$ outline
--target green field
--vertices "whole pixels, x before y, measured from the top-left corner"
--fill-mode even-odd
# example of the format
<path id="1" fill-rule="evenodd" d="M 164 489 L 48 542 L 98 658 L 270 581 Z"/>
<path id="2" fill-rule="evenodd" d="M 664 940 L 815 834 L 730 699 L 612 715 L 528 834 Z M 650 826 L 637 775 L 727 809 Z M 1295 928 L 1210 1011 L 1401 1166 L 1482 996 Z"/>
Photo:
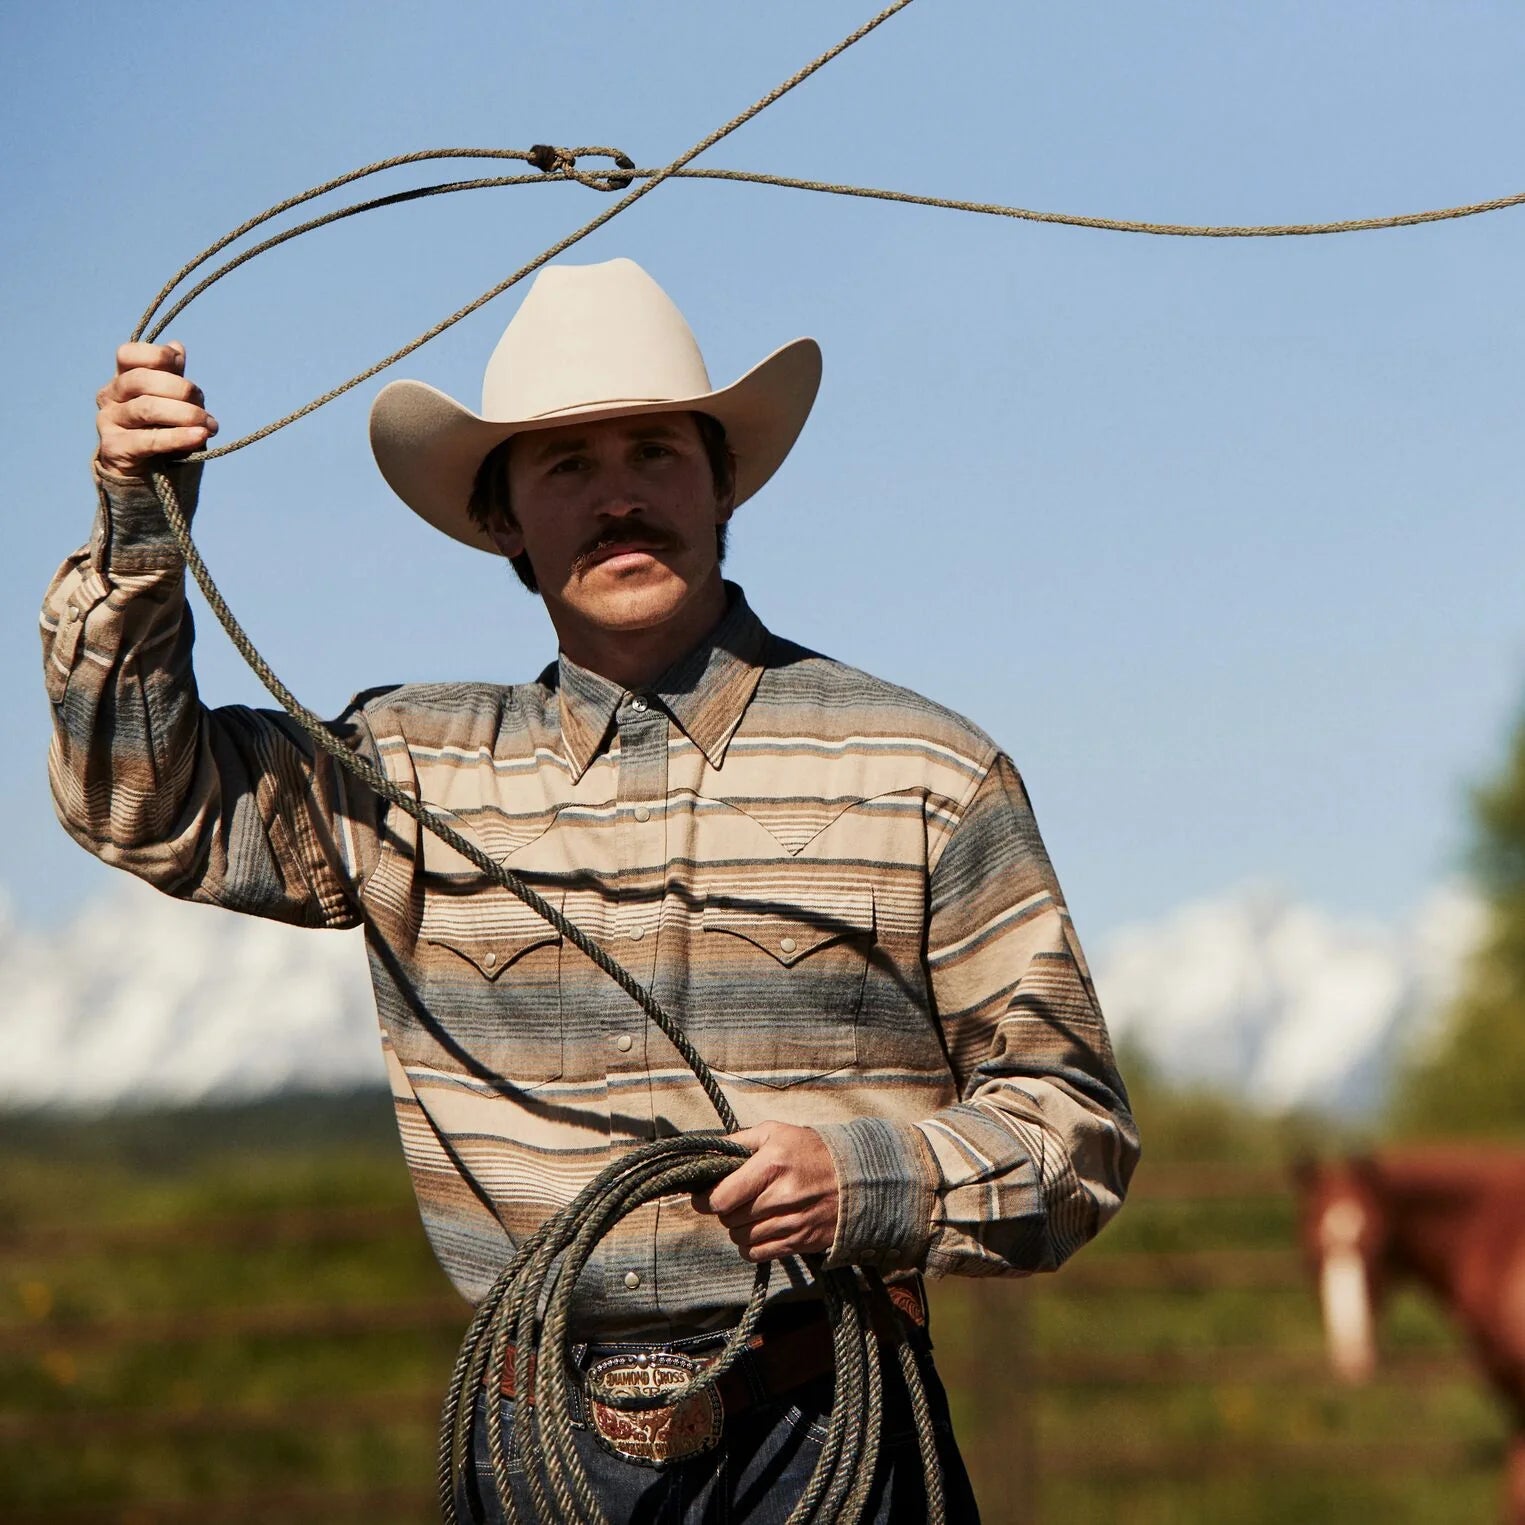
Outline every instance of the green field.
<path id="1" fill-rule="evenodd" d="M 385 1098 L 367 1097 L 85 1122 L 0 1120 L 0 1518 L 15 1525 L 243 1521 L 428 1521 L 436 1411 L 467 1311 L 446 1285 L 418 1229 Z M 1362 1520 L 1468 1525 L 1491 1519 L 1505 1425 L 1434 1310 L 1414 1294 L 1397 1295 L 1383 1319 L 1387 1373 L 1368 1389 L 1345 1391 L 1323 1374 L 1315 1302 L 1292 1252 L 1292 1205 L 1282 1185 L 1281 1160 L 1319 1130 L 1241 1120 L 1220 1103 L 1141 1094 L 1136 1098 L 1149 1153 L 1128 1208 L 1099 1240 L 1056 1277 L 934 1287 L 934 1336 L 988 1522 L 1252 1525 Z"/>

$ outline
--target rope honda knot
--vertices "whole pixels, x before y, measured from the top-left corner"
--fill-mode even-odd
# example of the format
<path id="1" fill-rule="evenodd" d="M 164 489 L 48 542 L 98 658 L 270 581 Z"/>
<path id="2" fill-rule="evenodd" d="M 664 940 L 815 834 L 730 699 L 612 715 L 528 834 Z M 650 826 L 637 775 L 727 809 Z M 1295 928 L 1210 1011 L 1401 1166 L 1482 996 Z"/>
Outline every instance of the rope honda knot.
<path id="1" fill-rule="evenodd" d="M 528 162 L 543 173 L 573 180 L 590 188 L 606 192 L 625 190 L 632 182 L 632 174 L 611 172 L 595 174 L 578 170 L 577 162 L 580 157 L 597 156 L 611 159 L 620 171 L 633 171 L 636 167 L 634 161 L 621 151 L 611 148 L 592 148 L 572 149 L 546 144 L 532 145 L 526 157 Z"/>

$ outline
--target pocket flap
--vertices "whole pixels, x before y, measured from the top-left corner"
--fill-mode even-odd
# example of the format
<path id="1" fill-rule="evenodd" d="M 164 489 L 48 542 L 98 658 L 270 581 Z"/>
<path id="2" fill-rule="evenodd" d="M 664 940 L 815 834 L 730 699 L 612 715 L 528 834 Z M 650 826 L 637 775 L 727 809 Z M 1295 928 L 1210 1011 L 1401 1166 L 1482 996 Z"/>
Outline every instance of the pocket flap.
<path id="1" fill-rule="evenodd" d="M 727 894 L 707 895 L 703 915 L 704 930 L 726 932 L 745 939 L 787 967 L 830 943 L 852 938 L 871 938 L 874 928 L 873 892 L 866 889 L 840 893 L 808 906 L 795 901 L 785 902 Z"/>
<path id="2" fill-rule="evenodd" d="M 435 929 L 426 934 L 425 941 L 446 949 L 469 962 L 489 981 L 496 980 L 507 968 L 532 949 L 561 942 L 561 934 L 521 902 L 515 900 L 497 914 L 482 918 L 478 925 Z M 561 894 L 545 896 L 556 909 L 561 909 Z"/>

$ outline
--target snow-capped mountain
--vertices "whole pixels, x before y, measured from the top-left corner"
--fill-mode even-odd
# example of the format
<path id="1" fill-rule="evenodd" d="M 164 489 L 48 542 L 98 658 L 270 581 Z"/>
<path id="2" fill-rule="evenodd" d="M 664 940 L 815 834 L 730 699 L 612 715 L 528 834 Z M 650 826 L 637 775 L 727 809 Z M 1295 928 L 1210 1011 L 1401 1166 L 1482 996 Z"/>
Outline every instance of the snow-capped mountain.
<path id="1" fill-rule="evenodd" d="M 33 931 L 0 912 L 0 1029 L 6 1061 L 0 1068 L 0 1107 L 149 1105 L 257 1098 L 290 1089 L 343 1089 L 384 1082 L 375 1014 L 360 934 L 307 931 L 175 901 L 124 875 L 116 890 L 87 904 L 73 920 L 56 929 Z"/>
<path id="2" fill-rule="evenodd" d="M 1187 906 L 1158 922 L 1127 929 L 1104 942 L 1094 963 L 1098 992 L 1115 1040 L 1141 1048 L 1167 1079 L 1224 1087 L 1271 1111 L 1302 1105 L 1348 1113 L 1365 1113 L 1382 1100 L 1395 1063 L 1429 1036 L 1484 928 L 1485 910 L 1475 896 L 1455 884 L 1435 890 L 1417 910 L 1397 925 L 1333 917 L 1257 887 Z"/>
<path id="3" fill-rule="evenodd" d="M 55 930 L 32 930 L 0 907 L 0 1107 L 145 1105 L 254 1098 L 292 1089 L 340 1089 L 384 1083 L 373 1006 L 359 934 L 303 931 L 171 900 L 124 876 L 119 886 Z M 1395 1057 L 1422 1034 L 1446 999 L 1483 923 L 1478 902 L 1458 888 L 1441 890 L 1397 927 L 1338 919 L 1253 888 L 1184 908 L 1158 922 L 1127 929 L 1092 949 L 1098 988 L 1115 1038 L 1143 1049 L 1167 1078 L 1223 1085 L 1270 1109 L 1302 1104 L 1360 1111 L 1380 1100 Z"/>

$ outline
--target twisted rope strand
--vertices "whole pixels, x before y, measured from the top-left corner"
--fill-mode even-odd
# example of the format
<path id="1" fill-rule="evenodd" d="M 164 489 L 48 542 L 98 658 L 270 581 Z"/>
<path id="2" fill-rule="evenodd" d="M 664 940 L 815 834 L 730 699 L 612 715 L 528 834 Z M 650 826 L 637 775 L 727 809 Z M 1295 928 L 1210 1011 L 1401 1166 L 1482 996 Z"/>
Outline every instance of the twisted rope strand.
<path id="1" fill-rule="evenodd" d="M 1480 215 L 1525 204 L 1525 193 L 1438 209 L 1322 223 L 1235 225 L 1171 224 L 1083 215 L 757 172 L 688 166 L 663 170 L 633 167 L 607 176 L 593 176 L 575 169 L 576 158 L 598 153 L 629 166 L 627 156 L 611 148 L 557 149 L 551 167 L 536 174 L 480 177 L 409 188 L 342 207 L 293 226 L 250 247 L 219 266 L 164 310 L 145 337 L 156 340 L 181 312 L 212 285 L 253 258 L 306 233 L 359 214 L 420 199 L 466 191 L 535 184 L 574 183 L 609 192 L 624 183 L 656 177 L 750 184 L 1094 230 L 1173 237 L 1232 238 L 1307 237 L 1401 228 Z M 530 160 L 535 150 L 449 149 L 384 160 L 326 183 L 285 204 L 290 206 L 362 177 L 423 159 L 498 157 Z M 229 235 L 198 256 L 166 288 L 149 312 L 155 311 L 180 281 L 239 235 Z M 193 460 L 225 454 L 260 436 L 252 435 L 218 449 L 186 457 Z M 244 232 L 274 216 L 274 209 L 245 225 Z M 388 359 L 349 384 L 356 384 L 392 362 Z M 303 414 L 297 413 L 271 427 L 271 432 Z M 498 288 L 478 301 L 491 301 Z"/>
<path id="2" fill-rule="evenodd" d="M 414 188 L 358 202 L 292 226 L 249 247 L 216 268 L 165 310 L 146 337 L 156 341 L 182 311 L 215 283 L 255 257 L 316 229 L 362 213 L 423 198 L 482 188 L 563 181 L 568 176 L 538 173 L 531 175 L 487 177 Z"/>
<path id="3" fill-rule="evenodd" d="M 1029 221 L 1105 231 L 1160 236 L 1208 238 L 1262 238 L 1330 235 L 1407 227 L 1474 216 L 1525 204 L 1525 192 L 1468 204 L 1423 211 L 1320 223 L 1237 225 L 1172 224 L 1036 210 L 996 203 L 972 201 L 752 172 L 699 168 L 674 171 L 676 177 L 756 184 Z M 630 172 L 636 180 L 652 171 L 637 169 Z"/>
<path id="4" fill-rule="evenodd" d="M 481 149 L 448 148 L 419 150 L 382 159 L 330 179 L 281 201 L 245 221 L 209 246 L 184 265 L 164 286 L 142 315 L 134 332 L 135 338 L 143 335 L 170 293 L 207 260 L 256 228 L 296 207 L 361 179 L 407 164 L 462 157 L 518 160 L 529 162 L 533 151 L 494 147 Z M 624 157 L 618 150 L 604 147 L 585 147 L 561 152 L 575 156 L 607 156 L 617 160 Z"/>

